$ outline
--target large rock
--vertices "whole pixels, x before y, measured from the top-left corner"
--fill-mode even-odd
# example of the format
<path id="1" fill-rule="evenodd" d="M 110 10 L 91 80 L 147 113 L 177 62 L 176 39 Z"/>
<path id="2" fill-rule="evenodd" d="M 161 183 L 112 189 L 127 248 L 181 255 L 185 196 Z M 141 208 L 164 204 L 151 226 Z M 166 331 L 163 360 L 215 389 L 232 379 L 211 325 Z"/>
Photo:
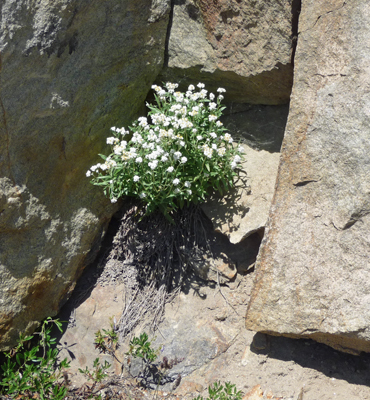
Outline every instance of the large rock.
<path id="1" fill-rule="evenodd" d="M 178 80 L 183 83 L 200 80 L 215 88 L 219 86 L 228 88 L 227 98 L 241 103 L 284 104 L 289 101 L 292 83 L 292 67 L 291 63 L 292 43 L 292 0 L 274 2 L 262 0 L 258 1 L 216 0 L 211 2 L 207 0 L 174 0 L 173 17 L 168 46 L 168 66 L 161 79 Z"/>
<path id="2" fill-rule="evenodd" d="M 216 231 L 223 233 L 228 237 L 231 243 L 239 243 L 244 239 L 256 232 L 261 232 L 261 237 L 267 222 L 269 211 L 274 193 L 275 184 L 280 153 L 270 153 L 266 151 L 257 151 L 244 144 L 244 159 L 241 165 L 242 173 L 240 173 L 240 178 L 236 183 L 234 188 L 224 196 L 214 195 L 202 205 L 202 209 L 211 220 Z"/>
<path id="3" fill-rule="evenodd" d="M 30 2 L 26 0 L 3 0 L 1 6 L 0 49 L 1 53 L 0 146 L 0 349 L 13 344 L 20 331 L 30 332 L 40 320 L 49 315 L 55 315 L 72 290 L 77 277 L 95 255 L 107 224 L 114 210 L 99 188 L 91 186 L 85 175 L 87 168 L 99 160 L 97 154 L 109 151 L 104 141 L 112 125 L 123 126 L 136 117 L 152 84 L 163 65 L 170 0 L 106 0 L 66 0 Z"/>
<path id="4" fill-rule="evenodd" d="M 303 0 L 299 28 L 298 46 L 295 61 L 295 80 L 291 101 L 291 107 L 283 146 L 276 191 L 265 238 L 258 258 L 255 284 L 247 314 L 247 327 L 253 330 L 294 337 L 308 337 L 327 344 L 337 349 L 350 352 L 365 351 L 370 352 L 370 263 L 370 143 L 368 139 L 370 107 L 369 87 L 370 83 L 370 3 L 357 0 L 348 3 L 337 0 L 318 2 L 314 0 Z"/>

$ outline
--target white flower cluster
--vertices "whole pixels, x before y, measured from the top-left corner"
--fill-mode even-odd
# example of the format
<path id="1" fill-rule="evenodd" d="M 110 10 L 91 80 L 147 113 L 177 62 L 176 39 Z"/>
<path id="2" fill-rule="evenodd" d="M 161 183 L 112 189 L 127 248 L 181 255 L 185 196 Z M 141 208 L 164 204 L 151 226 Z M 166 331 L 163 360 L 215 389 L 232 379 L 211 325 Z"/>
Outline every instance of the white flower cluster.
<path id="1" fill-rule="evenodd" d="M 230 134 L 226 132 L 221 121 L 221 103 L 225 89 L 219 88 L 216 95 L 207 91 L 204 84 L 189 85 L 185 92 L 176 91 L 178 84 L 167 82 L 163 87 L 153 84 L 157 105 L 148 105 L 151 110 L 148 117 L 140 117 L 131 129 L 131 133 L 123 128 L 112 127 L 113 136 L 107 138 L 106 143 L 112 147 L 112 153 L 104 162 L 94 165 L 87 171 L 86 176 L 92 176 L 94 184 L 104 185 L 113 203 L 123 195 L 135 195 L 149 203 L 153 197 L 167 203 L 172 194 L 188 200 L 194 196 L 203 198 L 205 188 L 211 184 L 216 170 L 220 176 L 225 173 L 229 181 L 233 171 L 241 160 L 242 146 L 236 147 Z M 198 184 L 192 187 L 192 181 L 195 177 L 205 187 L 200 189 Z M 121 140 L 122 136 L 131 135 L 131 140 Z M 122 180 L 117 182 L 117 177 Z"/>

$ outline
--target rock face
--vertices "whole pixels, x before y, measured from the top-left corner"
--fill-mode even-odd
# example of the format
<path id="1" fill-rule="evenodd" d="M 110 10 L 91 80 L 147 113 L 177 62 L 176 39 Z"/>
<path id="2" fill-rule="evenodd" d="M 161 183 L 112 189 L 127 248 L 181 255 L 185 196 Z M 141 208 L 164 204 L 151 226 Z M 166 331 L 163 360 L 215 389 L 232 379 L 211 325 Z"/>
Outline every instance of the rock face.
<path id="1" fill-rule="evenodd" d="M 241 166 L 245 174 L 240 174 L 240 181 L 236 183 L 235 188 L 224 196 L 215 196 L 201 206 L 205 213 L 211 220 L 216 231 L 223 233 L 228 237 L 231 243 L 239 243 L 244 239 L 252 234 L 265 228 L 274 192 L 275 183 L 279 160 L 280 153 L 269 153 L 265 151 L 256 151 L 244 144 L 244 160 Z"/>
<path id="2" fill-rule="evenodd" d="M 3 0 L 1 8 L 0 50 L 1 54 L 0 133 L 0 303 L 0 350 L 12 344 L 21 330 L 30 331 L 46 316 L 55 315 L 73 288 L 76 279 L 96 253 L 104 230 L 114 210 L 99 189 L 89 184 L 85 171 L 98 160 L 97 154 L 107 151 L 105 140 L 112 125 L 123 126 L 136 117 L 153 82 L 161 69 L 163 64 L 170 0 L 110 0 L 102 2 L 98 0 L 67 0 L 32 2 L 24 0 Z"/>
<path id="3" fill-rule="evenodd" d="M 162 80 L 176 80 L 182 83 L 199 80 L 216 87 L 220 86 L 228 89 L 227 98 L 241 103 L 284 104 L 289 101 L 292 83 L 292 67 L 291 63 L 292 41 L 292 0 L 286 0 L 277 2 L 263 1 L 216 0 L 211 2 L 207 0 L 174 0 L 173 17 L 168 46 L 168 69 L 163 72 Z"/>
<path id="4" fill-rule="evenodd" d="M 359 0 L 348 3 L 337 0 L 322 2 L 303 0 L 300 18 L 298 44 L 295 62 L 295 79 L 291 101 L 291 107 L 283 146 L 276 191 L 265 238 L 258 258 L 255 285 L 247 314 L 247 329 L 294 337 L 308 337 L 327 344 L 339 350 L 351 352 L 370 351 L 370 311 L 369 307 L 370 275 L 370 143 L 368 139 L 370 106 L 369 85 L 370 55 L 370 5 Z"/>

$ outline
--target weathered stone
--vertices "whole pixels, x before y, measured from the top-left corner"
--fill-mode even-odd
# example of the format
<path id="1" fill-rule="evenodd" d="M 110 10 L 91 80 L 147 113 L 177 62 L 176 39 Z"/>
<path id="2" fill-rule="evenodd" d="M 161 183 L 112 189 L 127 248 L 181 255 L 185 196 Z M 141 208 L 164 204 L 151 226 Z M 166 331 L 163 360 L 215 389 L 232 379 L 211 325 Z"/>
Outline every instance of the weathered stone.
<path id="1" fill-rule="evenodd" d="M 268 215 L 274 193 L 274 189 L 280 153 L 269 153 L 265 151 L 257 151 L 243 144 L 244 152 L 244 160 L 241 167 L 244 172 L 240 176 L 240 182 L 237 182 L 235 188 L 224 196 L 215 195 L 202 206 L 203 210 L 213 223 L 215 230 L 224 234 L 228 237 L 231 243 L 238 243 L 255 232 L 263 230 L 267 222 Z"/>
<path id="2" fill-rule="evenodd" d="M 232 135 L 236 139 L 240 139 L 250 147 L 257 150 L 264 150 L 273 153 L 280 152 L 288 115 L 289 105 L 270 106 L 268 105 L 258 105 L 231 103 L 226 103 L 226 108 L 221 119 L 225 127 Z"/>
<path id="3" fill-rule="evenodd" d="M 237 272 L 236 265 L 226 254 L 222 253 L 215 257 L 210 257 L 203 253 L 198 255 L 193 254 L 190 260 L 192 267 L 193 271 L 201 278 L 205 280 L 211 280 L 217 282 L 224 283 L 232 279 L 236 276 Z"/>
<path id="4" fill-rule="evenodd" d="M 292 45 L 292 0 L 285 0 L 281 2 L 259 1 L 257 5 L 255 1 L 219 0 L 211 2 L 207 0 L 175 0 L 168 49 L 168 68 L 163 72 L 162 80 L 178 80 L 183 84 L 201 80 L 214 89 L 219 86 L 227 88 L 227 98 L 242 103 L 283 104 L 289 101 L 292 83 L 292 67 L 291 63 Z"/>
<path id="5" fill-rule="evenodd" d="M 124 359 L 124 355 L 119 348 L 115 351 L 115 359 L 108 354 L 102 354 L 101 351 L 94 346 L 95 334 L 99 331 L 104 334 L 102 329 L 111 330 L 114 323 L 114 317 L 118 322 L 125 305 L 125 289 L 124 284 L 117 285 L 103 286 L 98 284 L 92 291 L 89 297 L 81 304 L 77 306 L 69 317 L 69 325 L 59 341 L 59 347 L 60 351 L 59 356 L 60 360 L 66 358 L 70 361 L 73 361 L 73 365 L 69 373 L 70 382 L 76 385 L 80 385 L 86 380 L 84 376 L 77 371 L 80 369 L 85 369 L 86 365 L 91 370 L 95 359 L 99 357 L 102 365 L 106 361 L 111 364 L 110 371 L 115 372 L 118 376 L 122 371 L 122 363 Z M 61 317 L 67 317 L 62 314 Z"/>
<path id="6" fill-rule="evenodd" d="M 98 161 L 98 154 L 109 151 L 104 141 L 112 125 L 122 126 L 127 124 L 139 113 L 150 86 L 162 68 L 170 0 L 108 1 L 67 0 L 30 2 L 25 0 L 3 0 L 1 7 L 0 51 L 1 57 L 0 131 L 0 273 L 2 278 L 0 285 L 0 349 L 12 344 L 21 330 L 31 331 L 41 319 L 56 313 L 73 288 L 76 278 L 95 255 L 105 228 L 114 210 L 98 188 L 91 185 L 85 175 L 86 169 Z"/>
<path id="7" fill-rule="evenodd" d="M 263 399 L 263 392 L 260 385 L 259 384 L 255 386 L 249 391 L 244 395 L 242 400 L 256 400 Z"/>
<path id="8" fill-rule="evenodd" d="M 276 191 L 265 236 L 257 263 L 255 284 L 247 314 L 247 327 L 253 330 L 294 337 L 308 337 L 346 352 L 370 351 L 369 267 L 370 247 L 369 227 L 370 223 L 370 144 L 368 138 L 370 106 L 369 88 L 370 19 L 370 5 L 359 0 L 349 3 L 337 0 L 322 2 L 303 0 L 300 20 L 298 44 L 295 62 L 295 80 L 291 101 L 291 107 L 283 146 Z"/>

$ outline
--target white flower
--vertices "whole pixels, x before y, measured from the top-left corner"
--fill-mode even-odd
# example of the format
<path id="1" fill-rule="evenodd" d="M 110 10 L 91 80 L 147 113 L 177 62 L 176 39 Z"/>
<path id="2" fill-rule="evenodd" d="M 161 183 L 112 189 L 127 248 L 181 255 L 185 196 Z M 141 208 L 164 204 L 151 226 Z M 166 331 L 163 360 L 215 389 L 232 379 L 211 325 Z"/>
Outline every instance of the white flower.
<path id="1" fill-rule="evenodd" d="M 195 88 L 194 85 L 191 84 L 190 86 L 189 84 L 188 91 L 192 91 L 196 89 Z"/>
<path id="2" fill-rule="evenodd" d="M 149 141 L 154 141 L 157 137 L 155 133 L 153 132 L 155 131 L 153 131 L 149 133 L 148 137 L 147 137 Z"/>
<path id="3" fill-rule="evenodd" d="M 199 97 L 203 99 L 205 99 L 207 95 L 207 90 L 203 89 L 200 91 Z"/>
<path id="4" fill-rule="evenodd" d="M 177 178 L 176 177 L 173 181 L 173 185 L 177 186 L 180 182 L 181 181 Z"/>
<path id="5" fill-rule="evenodd" d="M 212 157 L 213 149 L 208 147 L 206 144 L 203 148 L 204 155 L 209 158 L 211 158 Z"/>
<path id="6" fill-rule="evenodd" d="M 119 139 L 117 139 L 114 137 L 110 137 L 106 139 L 106 143 L 110 145 L 112 145 Z"/>
<path id="7" fill-rule="evenodd" d="M 137 157 L 135 161 L 137 162 L 135 163 L 141 163 L 143 161 L 142 157 Z"/>
<path id="8" fill-rule="evenodd" d="M 181 152 L 178 151 L 174 153 L 174 158 L 176 162 L 182 155 Z"/>
<path id="9" fill-rule="evenodd" d="M 197 138 L 198 142 L 199 141 L 203 139 L 202 136 L 198 135 Z"/>
<path id="10" fill-rule="evenodd" d="M 134 182 L 138 182 L 140 179 L 140 177 L 136 175 L 133 177 L 133 180 Z"/>
<path id="11" fill-rule="evenodd" d="M 202 83 L 198 83 L 197 86 L 198 88 L 202 89 L 206 86 Z"/>
<path id="12" fill-rule="evenodd" d="M 115 154 L 117 155 L 121 155 L 123 153 L 124 149 L 123 147 L 119 146 L 115 146 L 114 149 L 113 148 Z"/>
<path id="13" fill-rule="evenodd" d="M 168 156 L 167 155 L 163 155 L 161 158 L 161 161 L 164 162 L 168 161 Z"/>
<path id="14" fill-rule="evenodd" d="M 186 181 L 184 185 L 186 186 L 184 187 L 190 188 L 191 187 L 191 183 L 188 181 Z"/>
<path id="15" fill-rule="evenodd" d="M 171 173 L 172 171 L 173 173 L 174 168 L 175 167 L 172 166 L 168 167 L 166 171 Z"/>
<path id="16" fill-rule="evenodd" d="M 181 192 L 180 189 L 176 188 L 174 191 L 175 194 L 179 194 Z"/>
<path id="17" fill-rule="evenodd" d="M 92 174 L 90 170 L 89 169 L 86 173 L 86 177 L 90 177 Z"/>
<path id="18" fill-rule="evenodd" d="M 211 148 L 212 146 L 212 149 L 217 150 L 217 145 L 216 144 L 212 144 Z"/>
<path id="19" fill-rule="evenodd" d="M 103 163 L 100 167 L 102 171 L 103 170 L 104 171 L 108 169 L 108 165 L 104 164 Z"/>
<path id="20" fill-rule="evenodd" d="M 118 131 L 116 132 L 120 132 L 122 136 L 124 136 L 130 132 L 128 130 L 127 132 L 123 126 L 122 128 L 116 130 Z"/>
<path id="21" fill-rule="evenodd" d="M 221 121 L 217 121 L 216 124 L 217 127 L 219 127 L 223 126 L 223 123 Z"/>
<path id="22" fill-rule="evenodd" d="M 192 190 L 188 189 L 187 191 L 190 196 L 192 194 Z"/>
<path id="23" fill-rule="evenodd" d="M 217 120 L 217 116 L 216 116 L 212 114 L 210 115 L 209 115 L 208 119 L 210 120 L 208 121 L 212 121 L 210 122 Z"/>
<path id="24" fill-rule="evenodd" d="M 116 131 L 116 127 L 114 126 L 110 128 L 112 131 Z"/>
<path id="25" fill-rule="evenodd" d="M 192 133 L 197 133 L 197 129 L 195 128 L 193 128 L 192 131 Z"/>
<path id="26" fill-rule="evenodd" d="M 239 155 L 235 155 L 234 160 L 232 160 L 236 163 L 240 162 L 241 161 L 241 157 Z"/>
<path id="27" fill-rule="evenodd" d="M 185 142 L 183 141 L 179 141 L 178 144 L 182 147 L 186 146 L 185 145 Z"/>
<path id="28" fill-rule="evenodd" d="M 231 163 L 231 169 L 235 169 L 237 165 L 234 161 Z"/>
<path id="29" fill-rule="evenodd" d="M 94 172 L 100 167 L 100 164 L 95 164 L 97 165 L 93 165 L 90 169 L 93 173 Z"/>
<path id="30" fill-rule="evenodd" d="M 112 168 L 117 166 L 117 165 L 116 161 L 112 159 L 109 156 L 106 161 L 106 163 L 108 167 L 108 168 Z"/>
<path id="31" fill-rule="evenodd" d="M 152 87 L 151 88 L 157 92 L 159 92 L 162 88 L 161 87 L 156 85 L 152 85 Z"/>
<path id="32" fill-rule="evenodd" d="M 213 93 L 210 93 L 209 96 L 210 100 L 214 100 L 215 96 Z"/>
<path id="33" fill-rule="evenodd" d="M 165 85 L 166 87 L 169 91 L 172 90 L 176 89 L 178 86 L 178 84 L 170 83 L 172 82 L 167 82 Z"/>
<path id="34" fill-rule="evenodd" d="M 144 127 L 148 125 L 147 118 L 145 117 L 139 117 L 138 119 L 139 123 L 139 127 L 140 126 Z"/>
<path id="35" fill-rule="evenodd" d="M 157 167 L 158 163 L 158 160 L 154 160 L 150 162 L 149 161 L 148 166 L 153 170 Z"/>
<path id="36" fill-rule="evenodd" d="M 238 148 L 238 150 L 240 153 L 244 153 L 244 147 L 241 145 L 239 145 Z"/>
<path id="37" fill-rule="evenodd" d="M 181 158 L 181 163 L 184 164 L 187 162 L 187 158 L 185 156 Z"/>
<path id="38" fill-rule="evenodd" d="M 111 203 L 116 203 L 117 202 L 117 198 L 113 198 L 115 197 L 111 198 Z"/>
<path id="39" fill-rule="evenodd" d="M 217 151 L 217 152 L 219 156 L 223 156 L 225 154 L 226 150 L 225 148 L 219 148 Z"/>
<path id="40" fill-rule="evenodd" d="M 211 132 L 210 135 L 213 139 L 217 138 L 217 134 L 215 132 Z"/>
<path id="41" fill-rule="evenodd" d="M 209 105 L 209 109 L 212 110 L 216 109 L 217 105 L 216 103 L 212 102 L 210 102 Z"/>
<path id="42" fill-rule="evenodd" d="M 180 92 L 175 92 L 174 94 L 175 100 L 179 103 L 183 101 L 184 99 L 184 94 Z"/>
<path id="43" fill-rule="evenodd" d="M 227 91 L 223 88 L 218 88 L 217 91 L 218 93 L 222 93 Z"/>
<path id="44" fill-rule="evenodd" d="M 147 195 L 143 192 L 138 196 L 141 198 L 145 198 L 146 196 Z"/>
<path id="45" fill-rule="evenodd" d="M 218 98 L 221 102 L 224 98 L 224 96 L 223 95 L 219 95 Z"/>
<path id="46" fill-rule="evenodd" d="M 233 140 L 230 134 L 228 133 L 227 132 L 224 136 L 224 140 L 230 143 L 234 142 L 233 141 Z"/>

